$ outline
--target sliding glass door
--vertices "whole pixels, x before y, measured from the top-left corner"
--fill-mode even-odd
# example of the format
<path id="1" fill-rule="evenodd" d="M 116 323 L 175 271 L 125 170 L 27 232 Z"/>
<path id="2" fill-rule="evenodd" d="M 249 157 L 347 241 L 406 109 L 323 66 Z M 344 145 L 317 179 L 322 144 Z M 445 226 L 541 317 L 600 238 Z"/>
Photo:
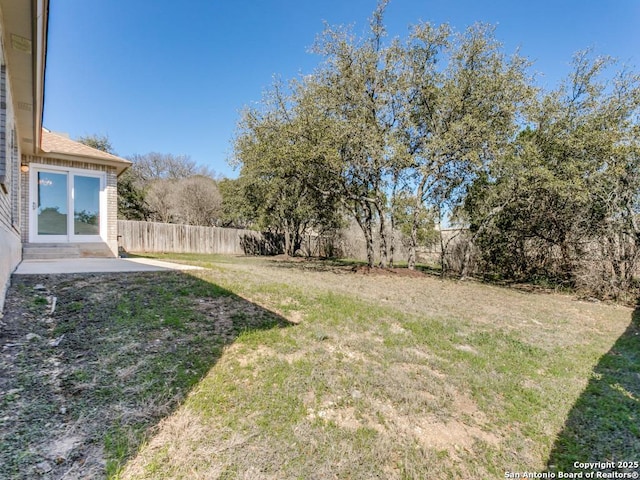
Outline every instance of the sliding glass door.
<path id="1" fill-rule="evenodd" d="M 74 207 L 73 230 L 73 236 L 100 236 L 100 203 L 101 179 L 97 177 L 77 175 L 73 175 L 73 203 Z"/>
<path id="2" fill-rule="evenodd" d="M 42 171 L 37 171 L 37 235 L 48 239 L 53 242 L 60 241 L 66 241 L 68 233 L 68 174 Z"/>
<path id="3" fill-rule="evenodd" d="M 104 212 L 101 206 L 103 202 L 105 178 L 100 172 L 87 172 L 79 170 L 55 170 L 47 168 L 34 168 L 32 175 L 32 202 L 31 206 L 32 230 L 31 240 L 38 242 L 83 242 L 100 241 L 102 230 Z"/>

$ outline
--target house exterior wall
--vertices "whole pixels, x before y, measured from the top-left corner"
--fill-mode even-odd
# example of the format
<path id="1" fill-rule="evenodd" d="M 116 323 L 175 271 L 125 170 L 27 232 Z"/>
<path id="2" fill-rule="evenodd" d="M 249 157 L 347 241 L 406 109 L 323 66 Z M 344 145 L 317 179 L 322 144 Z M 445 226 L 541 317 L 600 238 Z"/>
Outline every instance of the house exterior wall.
<path id="1" fill-rule="evenodd" d="M 10 83 L 7 73 L 7 68 L 2 43 L 0 41 L 0 312 L 2 311 L 6 290 L 10 280 L 10 276 L 22 259 L 22 253 L 19 230 L 20 220 L 19 199 L 21 195 L 19 176 L 20 160 L 19 148 L 16 135 L 16 122 Z M 0 23 L 0 29 L 4 28 Z"/>
<path id="2" fill-rule="evenodd" d="M 22 163 L 27 165 L 32 163 L 37 164 L 102 172 L 106 172 L 106 187 L 107 220 L 106 243 L 115 257 L 118 252 L 117 225 L 117 171 L 115 167 L 99 165 L 80 160 L 76 161 L 42 156 L 22 155 Z M 21 211 L 21 233 L 23 242 L 28 244 L 30 236 L 29 209 L 30 204 L 33 200 L 29 198 L 29 172 L 21 173 L 21 183 L 22 191 L 26 193 L 22 196 Z"/>

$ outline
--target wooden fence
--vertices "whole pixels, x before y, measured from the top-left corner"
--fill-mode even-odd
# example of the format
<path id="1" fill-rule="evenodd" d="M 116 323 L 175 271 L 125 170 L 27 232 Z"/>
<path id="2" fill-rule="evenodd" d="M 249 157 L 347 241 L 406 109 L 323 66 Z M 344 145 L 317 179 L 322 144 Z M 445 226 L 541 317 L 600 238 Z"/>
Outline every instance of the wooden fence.
<path id="1" fill-rule="evenodd" d="M 118 220 L 119 247 L 128 252 L 171 253 L 204 253 L 227 254 L 270 255 L 284 253 L 284 242 L 282 236 L 250 230 L 215 227 L 209 227 L 137 221 Z M 300 254 L 312 256 L 333 256 L 366 260 L 366 246 L 359 228 L 353 224 L 330 237 L 313 235 L 305 235 Z M 460 249 L 464 250 L 465 235 L 459 235 L 460 230 L 447 230 L 443 232 L 450 262 L 461 255 Z M 420 248 L 418 261 L 425 262 L 438 263 L 440 259 L 440 242 L 429 248 Z M 394 261 L 407 261 L 407 247 L 402 244 L 401 234 L 396 232 Z M 378 251 L 378 241 L 377 236 L 374 240 L 376 255 Z"/>
<path id="2" fill-rule="evenodd" d="M 249 230 L 214 227 L 209 227 L 137 221 L 119 220 L 118 224 L 119 246 L 129 252 L 143 252 L 200 253 L 237 254 L 254 253 L 269 253 L 269 246 L 261 233 Z"/>

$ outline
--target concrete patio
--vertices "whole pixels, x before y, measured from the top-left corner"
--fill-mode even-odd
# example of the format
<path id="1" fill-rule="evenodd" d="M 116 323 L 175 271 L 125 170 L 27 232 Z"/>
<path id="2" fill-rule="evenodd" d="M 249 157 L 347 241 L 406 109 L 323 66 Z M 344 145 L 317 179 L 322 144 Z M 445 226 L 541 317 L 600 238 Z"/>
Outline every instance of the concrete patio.
<path id="1" fill-rule="evenodd" d="M 128 272 L 141 272 L 183 270 L 200 270 L 203 268 L 190 265 L 185 265 L 145 258 L 69 258 L 65 259 L 29 260 L 23 260 L 13 273 L 17 275 L 48 274 L 83 273 L 105 273 Z"/>

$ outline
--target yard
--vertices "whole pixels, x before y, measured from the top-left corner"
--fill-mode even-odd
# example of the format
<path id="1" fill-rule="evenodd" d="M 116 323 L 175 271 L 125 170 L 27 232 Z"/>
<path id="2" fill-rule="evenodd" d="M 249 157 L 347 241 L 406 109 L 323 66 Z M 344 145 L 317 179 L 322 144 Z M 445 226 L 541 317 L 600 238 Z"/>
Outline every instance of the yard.
<path id="1" fill-rule="evenodd" d="M 640 457 L 640 343 L 638 319 L 631 308 L 575 299 L 568 295 L 421 276 L 379 275 L 332 262 L 176 254 L 167 258 L 208 267 L 191 273 L 145 273 L 15 277 L 0 326 L 0 478 L 182 478 L 186 479 L 387 478 L 505 478 L 507 472 L 580 471 L 573 462 L 637 461 Z M 633 464 L 618 470 L 634 472 Z"/>

